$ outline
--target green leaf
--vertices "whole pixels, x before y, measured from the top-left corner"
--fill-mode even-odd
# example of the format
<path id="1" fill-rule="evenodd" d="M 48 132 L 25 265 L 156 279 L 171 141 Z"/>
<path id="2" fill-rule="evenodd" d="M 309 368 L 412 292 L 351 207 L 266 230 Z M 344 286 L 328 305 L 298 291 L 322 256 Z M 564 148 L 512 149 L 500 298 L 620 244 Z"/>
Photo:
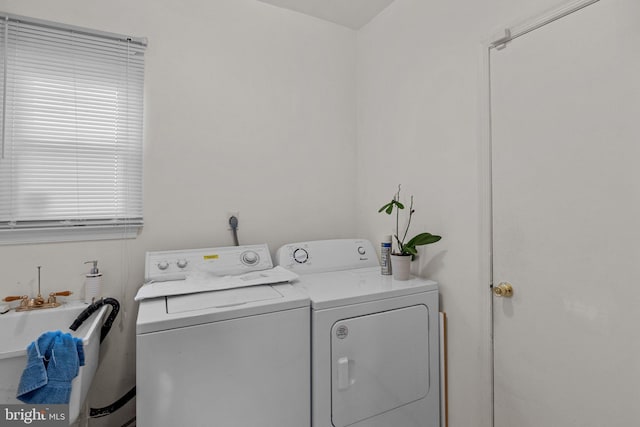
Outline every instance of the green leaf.
<path id="1" fill-rule="evenodd" d="M 393 202 L 389 202 L 383 206 L 378 210 L 378 213 L 380 213 L 383 211 L 384 211 L 388 214 L 390 214 L 393 208 Z"/>
<path id="2" fill-rule="evenodd" d="M 394 204 L 399 208 L 397 209 L 403 209 L 406 207 L 403 204 L 398 201 L 394 200 L 391 202 Z"/>
<path id="3" fill-rule="evenodd" d="M 406 246 L 412 247 L 425 245 L 434 243 L 441 240 L 441 236 L 435 235 L 430 234 L 432 233 L 420 233 L 407 242 Z"/>
<path id="4" fill-rule="evenodd" d="M 412 255 L 413 256 L 417 255 L 417 251 L 415 247 L 413 246 L 411 246 L 405 245 L 404 249 L 404 253 L 407 253 Z"/>

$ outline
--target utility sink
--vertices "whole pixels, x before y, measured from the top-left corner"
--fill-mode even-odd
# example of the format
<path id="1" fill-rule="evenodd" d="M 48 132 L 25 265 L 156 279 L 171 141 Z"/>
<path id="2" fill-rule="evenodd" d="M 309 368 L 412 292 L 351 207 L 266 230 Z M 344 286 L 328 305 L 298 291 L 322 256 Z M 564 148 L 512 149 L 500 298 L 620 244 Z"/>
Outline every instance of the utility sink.
<path id="1" fill-rule="evenodd" d="M 77 317 L 88 305 L 79 301 L 67 302 L 56 308 L 19 312 L 12 311 L 8 313 L 0 315 L 0 404 L 10 404 L 23 403 L 15 398 L 22 373 L 26 366 L 26 347 L 44 332 L 58 330 L 69 333 L 83 340 L 85 357 L 85 365 L 80 367 L 78 376 L 72 381 L 72 389 L 69 405 L 69 424 L 73 424 L 77 419 L 95 374 L 99 362 L 100 332 L 107 309 L 104 305 L 80 326 L 77 331 L 71 331 L 69 327 Z"/>

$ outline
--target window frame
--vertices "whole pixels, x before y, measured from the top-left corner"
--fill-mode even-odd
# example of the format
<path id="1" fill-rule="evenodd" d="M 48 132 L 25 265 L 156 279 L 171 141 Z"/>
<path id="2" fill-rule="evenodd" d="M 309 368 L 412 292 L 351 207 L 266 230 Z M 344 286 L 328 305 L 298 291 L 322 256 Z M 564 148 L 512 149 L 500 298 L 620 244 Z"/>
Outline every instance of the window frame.
<path id="1" fill-rule="evenodd" d="M 141 60 L 142 78 L 136 88 L 141 94 L 139 102 L 140 110 L 136 110 L 140 120 L 135 122 L 140 130 L 140 136 L 134 138 L 139 155 L 135 165 L 139 164 L 140 171 L 134 183 L 140 190 L 139 196 L 135 199 L 141 215 L 131 219 L 123 218 L 117 219 L 105 214 L 106 219 L 98 220 L 75 218 L 56 220 L 46 219 L 42 220 L 34 219 L 16 222 L 6 218 L 0 221 L 0 245 L 35 243 L 136 238 L 143 225 L 143 179 L 142 169 L 143 165 L 144 83 L 144 55 Z M 0 58 L 0 120 L 1 128 L 0 141 L 3 160 L 5 156 L 5 140 L 7 109 L 11 106 L 7 104 L 7 74 L 7 53 L 9 26 L 13 22 L 15 26 L 21 23 L 57 31 L 63 31 L 74 35 L 105 39 L 111 42 L 127 44 L 136 44 L 138 49 L 142 49 L 143 55 L 147 44 L 147 38 L 129 36 L 95 30 L 0 12 L 0 24 L 4 24 L 1 50 L 5 58 Z M 128 78 L 124 80 L 128 86 Z M 129 120 L 128 114 L 123 116 Z M 127 68 L 129 63 L 127 58 Z M 123 177 L 133 179 L 128 176 Z"/>

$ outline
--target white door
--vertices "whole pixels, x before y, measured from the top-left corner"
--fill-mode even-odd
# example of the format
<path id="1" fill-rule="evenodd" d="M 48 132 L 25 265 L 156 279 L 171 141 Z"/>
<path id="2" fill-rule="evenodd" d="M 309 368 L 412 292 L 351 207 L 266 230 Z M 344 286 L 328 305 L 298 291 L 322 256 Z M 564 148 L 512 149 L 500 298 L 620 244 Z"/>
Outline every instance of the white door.
<path id="1" fill-rule="evenodd" d="M 514 39 L 503 49 L 491 49 L 493 240 L 493 272 L 494 290 L 501 281 L 513 285 L 513 297 L 494 297 L 494 399 L 495 427 L 621 427 L 640 426 L 640 0 L 602 0 Z"/>

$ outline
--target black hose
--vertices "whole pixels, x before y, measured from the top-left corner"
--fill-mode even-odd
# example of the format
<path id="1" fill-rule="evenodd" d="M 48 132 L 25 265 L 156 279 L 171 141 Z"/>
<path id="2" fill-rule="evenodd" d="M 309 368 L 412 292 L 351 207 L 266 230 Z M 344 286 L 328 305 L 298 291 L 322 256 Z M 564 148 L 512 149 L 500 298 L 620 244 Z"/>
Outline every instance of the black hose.
<path id="1" fill-rule="evenodd" d="M 74 331 L 76 331 L 84 321 L 88 319 L 91 315 L 97 311 L 103 306 L 107 304 L 112 306 L 111 312 L 103 324 L 101 331 L 100 343 L 102 342 L 107 336 L 120 309 L 120 304 L 116 299 L 108 297 L 109 298 L 103 298 L 91 304 L 84 310 L 77 317 L 69 328 Z"/>
<path id="2" fill-rule="evenodd" d="M 108 334 L 120 310 L 120 304 L 116 299 L 108 297 L 109 298 L 103 298 L 91 304 L 79 314 L 72 324 L 69 329 L 76 331 L 84 321 L 106 304 L 111 306 L 112 308 L 107 318 L 104 322 L 101 331 L 100 343 L 104 340 Z M 106 416 L 114 412 L 123 406 L 136 395 L 136 386 L 129 390 L 126 394 L 111 405 L 101 408 L 90 408 L 89 417 L 96 418 Z"/>
<path id="3" fill-rule="evenodd" d="M 136 395 L 136 387 L 131 388 L 125 395 L 112 404 L 108 406 L 101 408 L 90 408 L 89 417 L 93 418 L 97 418 L 107 416 L 121 408 L 123 406 Z"/>
<path id="4" fill-rule="evenodd" d="M 238 218 L 235 216 L 231 216 L 229 219 L 229 224 L 231 228 L 232 234 L 234 240 L 234 244 L 235 246 L 239 246 L 238 233 L 237 235 L 238 223 Z"/>
<path id="5" fill-rule="evenodd" d="M 136 417 L 135 416 L 129 420 L 124 424 L 120 427 L 124 427 L 135 426 L 136 421 Z"/>
<path id="6" fill-rule="evenodd" d="M 69 329 L 76 331 L 84 321 L 106 304 L 111 305 L 112 308 L 107 318 L 104 322 L 101 331 L 100 343 L 104 340 L 108 334 L 120 310 L 120 304 L 116 299 L 108 297 L 109 298 L 103 298 L 91 304 L 79 314 L 72 324 Z M 135 386 L 125 394 L 125 395 L 109 406 L 101 408 L 90 408 L 90 418 L 96 418 L 106 416 L 114 412 L 123 406 L 136 395 L 136 388 Z"/>

